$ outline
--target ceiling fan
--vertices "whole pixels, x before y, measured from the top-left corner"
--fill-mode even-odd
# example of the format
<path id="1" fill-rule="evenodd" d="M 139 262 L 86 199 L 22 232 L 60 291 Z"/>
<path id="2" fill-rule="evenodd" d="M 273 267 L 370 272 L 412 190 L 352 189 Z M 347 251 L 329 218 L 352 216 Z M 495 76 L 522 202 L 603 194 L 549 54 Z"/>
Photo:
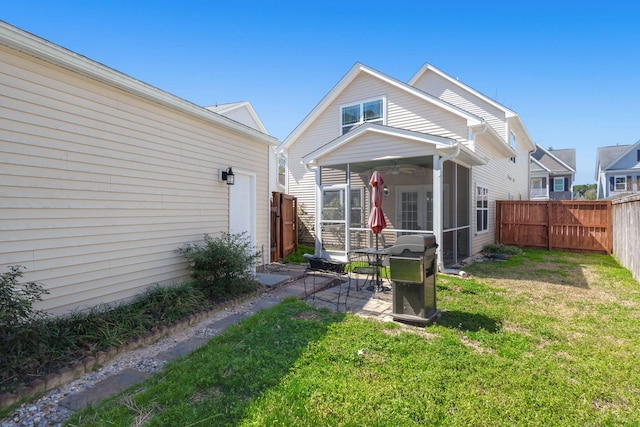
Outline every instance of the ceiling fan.
<path id="1" fill-rule="evenodd" d="M 393 165 L 390 169 L 389 173 L 393 175 L 397 175 L 401 173 L 408 174 L 412 174 L 416 171 L 416 167 L 411 165 Z"/>

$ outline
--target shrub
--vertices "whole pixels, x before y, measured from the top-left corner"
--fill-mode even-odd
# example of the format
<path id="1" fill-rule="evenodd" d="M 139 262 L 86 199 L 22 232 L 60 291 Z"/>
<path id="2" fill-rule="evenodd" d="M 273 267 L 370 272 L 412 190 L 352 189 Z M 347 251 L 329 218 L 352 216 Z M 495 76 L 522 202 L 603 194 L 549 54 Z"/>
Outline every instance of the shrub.
<path id="1" fill-rule="evenodd" d="M 220 237 L 214 238 L 205 233 L 204 238 L 204 245 L 188 244 L 178 249 L 178 252 L 184 255 L 190 263 L 191 271 L 191 276 L 195 281 L 194 285 L 201 290 L 208 297 L 213 299 L 230 297 L 256 289 L 257 284 L 251 272 L 256 259 L 260 256 L 260 252 L 253 252 L 247 233 L 234 234 L 222 233 Z"/>
<path id="2" fill-rule="evenodd" d="M 522 252 L 521 249 L 515 246 L 510 246 L 498 243 L 490 244 L 486 245 L 482 248 L 481 252 L 496 254 L 514 255 L 518 255 Z"/>
<path id="3" fill-rule="evenodd" d="M 23 275 L 22 270 L 25 268 L 21 266 L 8 266 L 9 271 L 0 274 L 0 333 L 3 337 L 15 331 L 15 329 L 28 324 L 40 317 L 44 316 L 44 312 L 34 310 L 33 305 L 36 302 L 42 300 L 42 295 L 49 293 L 41 285 L 34 282 L 20 283 L 19 280 Z"/>
<path id="4" fill-rule="evenodd" d="M 9 266 L 8 271 L 0 274 L 0 339 L 2 343 L 2 352 L 0 352 L 0 366 L 9 368 L 0 370 L 0 389 L 4 387 L 4 383 L 8 380 L 15 378 L 15 373 L 25 367 L 33 367 L 38 365 L 37 359 L 33 355 L 44 348 L 42 337 L 43 330 L 42 326 L 46 317 L 44 313 L 33 308 L 33 304 L 42 299 L 42 295 L 48 293 L 41 285 L 34 282 L 20 283 L 20 279 L 23 275 L 24 266 Z"/>

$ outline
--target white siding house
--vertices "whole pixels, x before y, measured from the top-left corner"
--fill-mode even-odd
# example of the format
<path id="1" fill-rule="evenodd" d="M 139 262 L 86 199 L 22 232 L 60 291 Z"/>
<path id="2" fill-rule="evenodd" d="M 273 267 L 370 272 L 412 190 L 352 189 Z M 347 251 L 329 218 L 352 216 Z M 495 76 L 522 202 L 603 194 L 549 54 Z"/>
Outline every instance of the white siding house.
<path id="1" fill-rule="evenodd" d="M 26 266 L 25 280 L 39 282 L 50 292 L 38 308 L 61 314 L 79 308 L 129 299 L 152 285 L 174 283 L 188 275 L 187 263 L 175 250 L 187 242 L 201 241 L 205 232 L 213 236 L 226 232 L 247 232 L 256 249 L 269 248 L 269 156 L 277 140 L 242 123 L 202 108 L 0 21 L 0 271 L 11 265 Z M 237 182 L 232 187 L 219 179 L 219 172 L 232 166 Z"/>
<path id="2" fill-rule="evenodd" d="M 536 151 L 531 154 L 531 159 L 530 196 L 532 200 L 573 200 L 573 185 L 576 169 L 576 153 L 575 149 L 565 149 L 555 150 L 551 148 L 547 149 L 536 143 Z"/>
<path id="3" fill-rule="evenodd" d="M 622 145 L 602 147 L 598 147 L 596 162 L 596 172 L 595 177 L 597 184 L 597 195 L 598 199 L 603 199 L 640 192 L 640 140 L 635 143 L 630 145 Z"/>
<path id="4" fill-rule="evenodd" d="M 381 172 L 385 181 L 385 196 L 383 206 L 388 226 L 382 233 L 387 246 L 401 233 L 435 233 L 439 246 L 439 261 L 442 267 L 453 265 L 495 240 L 495 199 L 527 199 L 529 186 L 529 155 L 535 148 L 517 114 L 429 65 L 425 65 L 407 84 L 357 63 L 278 147 L 278 152 L 288 157 L 287 192 L 298 197 L 299 218 L 303 221 L 301 239 L 315 244 L 317 255 L 342 258 L 353 249 L 371 245 L 374 239 L 367 226 L 370 204 L 369 180 L 373 171 Z"/>

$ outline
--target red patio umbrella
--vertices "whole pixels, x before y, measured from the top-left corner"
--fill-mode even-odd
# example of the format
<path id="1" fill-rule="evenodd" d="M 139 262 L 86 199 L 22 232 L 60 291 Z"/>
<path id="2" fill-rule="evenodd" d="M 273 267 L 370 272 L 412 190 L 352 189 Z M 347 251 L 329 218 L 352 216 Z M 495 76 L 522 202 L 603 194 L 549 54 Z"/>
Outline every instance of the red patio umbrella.
<path id="1" fill-rule="evenodd" d="M 378 235 L 387 225 L 382 208 L 383 192 L 383 187 L 384 181 L 380 172 L 374 171 L 369 182 L 372 188 L 372 208 L 370 213 L 368 225 L 373 233 L 376 234 L 376 250 L 378 247 Z"/>
<path id="2" fill-rule="evenodd" d="M 376 235 L 376 250 L 375 254 L 376 276 L 375 274 L 376 283 L 375 287 L 381 291 L 380 271 L 379 269 L 381 265 L 378 241 L 378 236 L 387 225 L 382 208 L 383 192 L 383 187 L 384 181 L 380 172 L 374 171 L 369 182 L 372 188 L 372 206 L 368 224 L 371 230 Z"/>

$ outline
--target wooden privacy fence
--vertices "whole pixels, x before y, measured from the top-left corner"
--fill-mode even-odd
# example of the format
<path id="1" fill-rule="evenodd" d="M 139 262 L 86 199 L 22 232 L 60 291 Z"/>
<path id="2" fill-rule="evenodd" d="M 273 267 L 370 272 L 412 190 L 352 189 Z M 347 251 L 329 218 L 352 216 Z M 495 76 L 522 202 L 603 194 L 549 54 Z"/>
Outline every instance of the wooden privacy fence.
<path id="1" fill-rule="evenodd" d="M 636 280 L 640 281 L 640 194 L 633 194 L 612 200 L 613 244 L 613 249 L 615 256 L 620 262 L 624 266 L 632 272 L 633 276 Z"/>
<path id="2" fill-rule="evenodd" d="M 273 192 L 271 202 L 271 218 L 270 222 L 271 232 L 270 262 L 276 262 L 294 252 L 297 248 L 298 243 L 297 236 L 297 198 L 283 193 Z"/>
<path id="3" fill-rule="evenodd" d="M 612 253 L 612 224 L 611 201 L 496 201 L 497 242 L 507 245 L 582 252 Z"/>

